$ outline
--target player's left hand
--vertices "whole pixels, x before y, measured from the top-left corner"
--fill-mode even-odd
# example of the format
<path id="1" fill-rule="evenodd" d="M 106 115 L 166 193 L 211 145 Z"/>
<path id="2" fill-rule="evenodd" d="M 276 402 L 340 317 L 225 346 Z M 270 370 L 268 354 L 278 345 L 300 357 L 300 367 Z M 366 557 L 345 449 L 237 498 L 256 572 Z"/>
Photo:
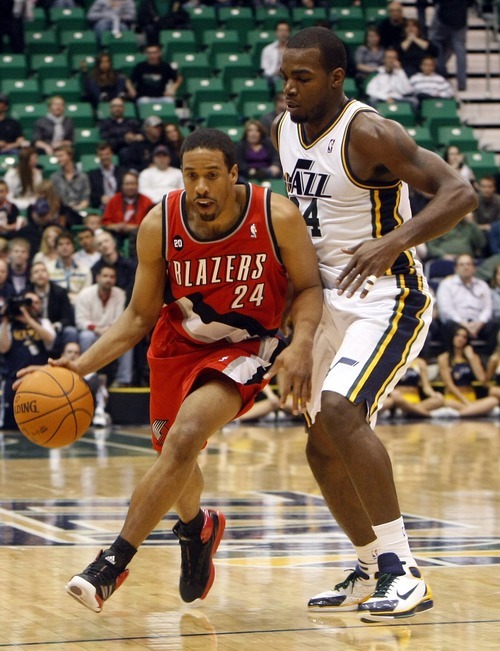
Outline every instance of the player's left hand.
<path id="1" fill-rule="evenodd" d="M 280 407 L 284 408 L 288 396 L 292 396 L 292 414 L 297 415 L 306 411 L 306 406 L 311 396 L 311 383 L 312 361 L 311 350 L 304 350 L 304 346 L 294 345 L 293 341 L 276 359 L 274 363 L 264 376 L 265 379 L 271 379 L 276 376 L 278 381 L 278 389 L 280 397 Z"/>
<path id="2" fill-rule="evenodd" d="M 350 260 L 335 282 L 339 296 L 345 292 L 348 298 L 352 297 L 356 291 L 361 290 L 360 298 L 364 298 L 373 286 L 375 279 L 383 275 L 393 264 L 399 253 L 399 249 L 389 246 L 386 238 L 382 237 L 374 240 L 368 240 L 350 248 L 343 248 L 342 251 L 352 256 Z"/>

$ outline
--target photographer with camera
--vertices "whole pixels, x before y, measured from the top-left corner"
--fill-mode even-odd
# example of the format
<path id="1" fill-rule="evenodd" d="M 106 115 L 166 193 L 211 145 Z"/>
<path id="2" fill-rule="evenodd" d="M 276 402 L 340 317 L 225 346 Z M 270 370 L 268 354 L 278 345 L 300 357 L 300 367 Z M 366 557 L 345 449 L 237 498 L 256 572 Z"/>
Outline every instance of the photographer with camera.
<path id="1" fill-rule="evenodd" d="M 32 291 L 25 291 L 20 295 L 10 298 L 3 307 L 1 313 L 0 338 L 0 353 L 4 355 L 4 372 L 2 398 L 2 409 L 0 415 L 0 421 L 2 429 L 17 429 L 13 413 L 13 403 L 14 393 L 12 385 L 16 378 L 17 371 L 29 364 L 43 365 L 47 364 L 50 351 L 56 338 L 56 333 L 49 320 L 41 317 L 41 301 L 38 295 Z"/>

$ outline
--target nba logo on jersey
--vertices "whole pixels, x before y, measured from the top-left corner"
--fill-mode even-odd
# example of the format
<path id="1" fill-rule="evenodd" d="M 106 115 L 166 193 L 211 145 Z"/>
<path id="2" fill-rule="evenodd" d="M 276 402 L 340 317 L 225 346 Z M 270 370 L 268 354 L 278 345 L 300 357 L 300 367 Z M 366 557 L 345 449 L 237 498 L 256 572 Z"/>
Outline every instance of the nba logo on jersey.
<path id="1" fill-rule="evenodd" d="M 250 227 L 250 234 L 251 238 L 257 238 L 257 228 L 255 223 L 252 223 Z"/>
<path id="2" fill-rule="evenodd" d="M 330 139 L 327 149 L 327 153 L 331 153 L 333 150 L 334 145 L 335 141 L 335 139 Z"/>

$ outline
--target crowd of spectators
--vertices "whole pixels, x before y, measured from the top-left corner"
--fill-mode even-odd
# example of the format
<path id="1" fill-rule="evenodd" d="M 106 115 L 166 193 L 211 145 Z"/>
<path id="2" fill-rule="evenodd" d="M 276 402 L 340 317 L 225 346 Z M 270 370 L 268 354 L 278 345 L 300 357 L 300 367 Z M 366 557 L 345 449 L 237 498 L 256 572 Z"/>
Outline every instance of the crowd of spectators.
<path id="1" fill-rule="evenodd" d="M 62 353 L 69 343 L 84 351 L 117 317 L 130 298 L 135 271 L 135 238 L 142 219 L 169 189 L 183 188 L 179 151 L 186 133 L 198 123 L 141 113 L 140 106 L 153 102 L 181 106 L 180 94 L 184 81 L 181 71 L 165 57 L 160 35 L 164 29 L 191 29 L 188 10 L 201 2 L 167 2 L 162 13 L 156 0 L 145 0 L 137 5 L 131 0 L 94 0 L 86 16 L 103 47 L 106 33 L 136 32 L 145 56 L 128 75 L 113 67 L 113 57 L 106 49 L 96 53 L 94 66 L 81 65 L 82 99 L 92 105 L 101 142 L 95 148 L 95 167 L 84 171 L 76 153 L 75 126 L 63 95 L 51 95 L 47 101 L 47 113 L 36 121 L 31 133 L 23 133 L 20 123 L 9 115 L 9 96 L 0 94 L 0 154 L 11 154 L 15 161 L 0 180 L 0 305 L 4 327 L 0 336 L 5 378 L 31 358 L 19 353 L 15 331 L 25 331 L 27 352 L 37 360 Z M 438 153 L 476 188 L 480 206 L 450 232 L 418 249 L 436 295 L 435 325 L 423 353 L 422 364 L 449 353 L 459 327 L 466 331 L 467 345 L 479 352 L 482 365 L 496 352 L 500 318 L 500 175 L 476 177 L 459 147 L 451 145 Z M 419 11 L 419 20 L 407 17 L 400 2 L 388 2 L 386 19 L 367 25 L 364 44 L 349 52 L 358 96 L 374 106 L 397 102 L 409 104 L 418 120 L 422 100 L 429 98 L 455 98 L 467 85 L 466 64 L 459 64 L 464 54 L 466 1 L 440 2 L 429 25 L 425 21 L 425 11 Z M 269 137 L 272 121 L 286 106 L 279 73 L 282 53 L 293 27 L 290 21 L 279 19 L 274 26 L 274 40 L 261 49 L 260 59 L 261 77 L 267 80 L 273 109 L 241 121 L 241 138 L 237 144 L 240 181 L 262 182 L 282 178 L 280 161 Z M 148 381 L 144 352 L 146 341 L 136 351 L 104 371 L 114 386 L 145 385 Z M 315 8 L 329 5 L 307 0 L 284 3 L 262 0 L 254 6 Z M 11 52 L 25 51 L 18 17 L 10 44 Z M 451 83 L 446 66 L 451 49 L 457 57 L 457 81 Z M 448 271 L 441 276 L 432 274 L 434 261 L 448 261 Z M 429 413 L 443 406 L 437 396 L 429 395 Z M 248 4 L 218 1 L 202 3 L 222 7 Z M 56 162 L 48 173 L 41 161 L 50 155 Z M 426 198 L 414 192 L 415 203 L 425 204 Z M 43 333 L 32 324 L 34 319 L 46 329 Z M 30 3 L 20 3 L 26 18 Z M 398 393 L 393 404 L 405 405 Z M 267 395 L 273 414 L 277 404 Z"/>

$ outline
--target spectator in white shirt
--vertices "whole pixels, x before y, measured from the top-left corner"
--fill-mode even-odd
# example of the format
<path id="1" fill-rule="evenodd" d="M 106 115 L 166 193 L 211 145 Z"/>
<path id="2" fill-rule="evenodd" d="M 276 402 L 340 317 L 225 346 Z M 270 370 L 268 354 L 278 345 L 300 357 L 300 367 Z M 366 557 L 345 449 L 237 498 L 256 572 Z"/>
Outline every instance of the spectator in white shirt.
<path id="1" fill-rule="evenodd" d="M 458 325 L 463 326 L 470 335 L 472 342 L 476 340 L 483 340 L 487 342 L 488 354 L 492 353 L 496 346 L 497 327 L 492 318 L 492 301 L 490 289 L 487 283 L 474 276 L 476 268 L 473 257 L 468 254 L 461 254 L 456 259 L 454 275 L 446 277 L 440 282 L 437 292 L 437 303 L 439 316 L 442 326 L 443 343 L 447 345 L 452 339 L 454 331 Z"/>
<path id="2" fill-rule="evenodd" d="M 116 286 L 116 269 L 111 265 L 104 264 L 100 269 L 96 277 L 96 283 L 86 288 L 79 293 L 75 303 L 75 319 L 79 334 L 79 342 L 83 353 L 118 319 L 125 309 L 126 297 L 125 291 Z M 118 362 L 116 378 L 112 386 L 130 386 L 132 381 L 133 363 L 133 348 L 119 358 Z"/>
<path id="3" fill-rule="evenodd" d="M 286 21 L 280 21 L 276 23 L 275 32 L 276 40 L 264 47 L 261 53 L 261 67 L 263 76 L 267 79 L 273 92 L 276 85 L 281 85 L 281 81 L 280 69 L 284 50 L 289 38 L 291 29 L 290 24 Z"/>
<path id="4" fill-rule="evenodd" d="M 74 306 L 77 295 L 85 288 L 92 284 L 92 275 L 90 268 L 77 263 L 74 259 L 75 249 L 75 245 L 71 233 L 66 231 L 62 233 L 57 237 L 56 244 L 56 249 L 58 256 L 56 259 L 47 263 L 47 269 L 51 281 L 66 289 L 71 302 Z"/>
<path id="5" fill-rule="evenodd" d="M 427 98 L 454 98 L 454 91 L 452 86 L 443 76 L 436 73 L 437 59 L 432 56 L 425 56 L 420 65 L 420 72 L 411 76 L 409 80 L 414 92 L 415 96 L 420 100 Z"/>
<path id="6" fill-rule="evenodd" d="M 396 49 L 388 48 L 384 54 L 384 65 L 380 67 L 377 73 L 368 83 L 366 89 L 366 93 L 368 97 L 369 103 L 375 106 L 379 102 L 394 103 L 396 102 L 407 101 L 414 107 L 416 106 L 416 101 L 413 94 L 413 89 L 400 63 L 398 54 Z"/>
<path id="7" fill-rule="evenodd" d="M 97 251 L 95 243 L 95 232 L 89 227 L 85 226 L 78 231 L 76 237 L 79 248 L 74 255 L 73 258 L 76 263 L 91 269 L 94 264 L 101 258 L 100 253 Z"/>
<path id="8" fill-rule="evenodd" d="M 138 179 L 138 187 L 139 193 L 146 196 L 155 203 L 161 202 L 162 196 L 171 190 L 184 189 L 183 176 L 181 170 L 171 166 L 171 156 L 170 151 L 166 145 L 158 145 L 153 152 L 153 164 L 140 172 Z"/>

